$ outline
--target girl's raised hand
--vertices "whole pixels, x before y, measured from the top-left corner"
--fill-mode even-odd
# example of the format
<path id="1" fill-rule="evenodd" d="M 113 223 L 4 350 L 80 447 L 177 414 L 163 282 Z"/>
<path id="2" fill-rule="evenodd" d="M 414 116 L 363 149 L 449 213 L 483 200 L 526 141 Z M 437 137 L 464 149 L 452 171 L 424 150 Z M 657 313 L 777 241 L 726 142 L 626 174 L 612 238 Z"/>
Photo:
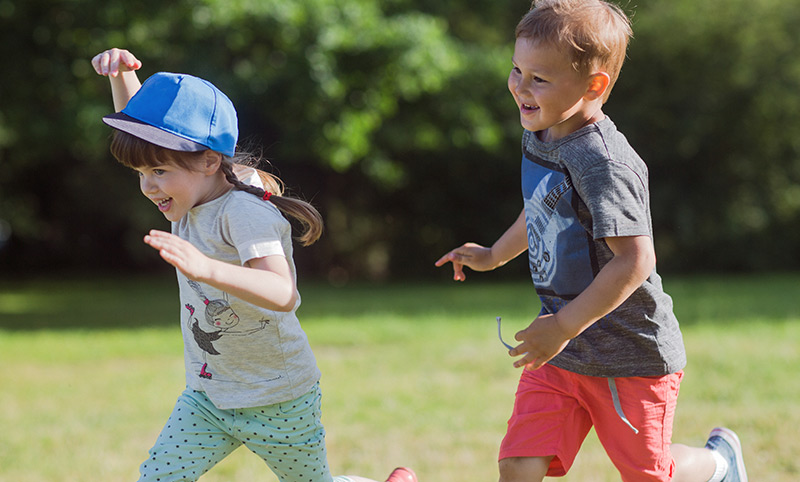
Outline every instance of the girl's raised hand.
<path id="1" fill-rule="evenodd" d="M 144 242 L 160 252 L 159 253 L 164 260 L 179 270 L 190 279 L 197 281 L 203 279 L 208 278 L 211 268 L 212 260 L 199 251 L 195 246 L 177 236 L 170 233 L 158 230 L 152 230 L 144 238 Z"/>
<path id="2" fill-rule="evenodd" d="M 124 49 L 112 48 L 94 56 L 91 61 L 93 67 L 99 75 L 117 77 L 120 72 L 134 71 L 140 69 L 142 64 L 132 53 Z"/>

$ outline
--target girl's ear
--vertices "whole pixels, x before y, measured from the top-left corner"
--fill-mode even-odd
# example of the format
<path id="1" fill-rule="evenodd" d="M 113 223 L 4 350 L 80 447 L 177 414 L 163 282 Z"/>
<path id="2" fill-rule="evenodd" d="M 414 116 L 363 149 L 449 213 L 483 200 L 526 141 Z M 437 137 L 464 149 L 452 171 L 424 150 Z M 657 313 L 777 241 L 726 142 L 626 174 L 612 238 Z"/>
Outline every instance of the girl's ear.
<path id="1" fill-rule="evenodd" d="M 594 100 L 603 97 L 610 83 L 610 76 L 605 72 L 600 71 L 591 75 L 589 79 L 589 85 L 585 94 L 589 100 Z"/>
<path id="2" fill-rule="evenodd" d="M 208 175 L 214 175 L 219 170 L 222 160 L 222 155 L 215 151 L 209 149 L 209 150 L 204 151 L 202 160 L 203 162 L 203 171 Z"/>

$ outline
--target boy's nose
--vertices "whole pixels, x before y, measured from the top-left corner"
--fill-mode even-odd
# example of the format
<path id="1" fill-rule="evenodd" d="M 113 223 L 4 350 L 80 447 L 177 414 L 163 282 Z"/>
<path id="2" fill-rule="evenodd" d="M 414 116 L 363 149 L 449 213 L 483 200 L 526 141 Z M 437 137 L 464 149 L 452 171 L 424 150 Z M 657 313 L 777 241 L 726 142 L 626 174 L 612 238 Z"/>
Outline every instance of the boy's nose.
<path id="1" fill-rule="evenodd" d="M 524 94 L 529 92 L 527 85 L 524 81 L 524 80 L 521 79 L 516 82 L 516 84 L 514 88 L 515 93 L 520 94 Z"/>

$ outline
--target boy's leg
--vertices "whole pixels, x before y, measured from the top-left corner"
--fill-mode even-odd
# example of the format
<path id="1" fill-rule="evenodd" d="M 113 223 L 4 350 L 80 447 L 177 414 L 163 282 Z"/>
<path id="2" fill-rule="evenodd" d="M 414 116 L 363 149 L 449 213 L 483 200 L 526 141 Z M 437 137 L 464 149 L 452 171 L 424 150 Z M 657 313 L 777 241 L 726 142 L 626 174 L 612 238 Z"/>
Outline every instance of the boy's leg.
<path id="1" fill-rule="evenodd" d="M 710 480 L 715 473 L 716 463 L 714 458 L 710 450 L 706 448 L 692 447 L 681 444 L 671 444 L 671 452 L 675 461 L 675 474 L 673 478 L 673 482 L 706 482 Z"/>
<path id="2" fill-rule="evenodd" d="M 518 457 L 506 458 L 499 461 L 500 482 L 541 482 L 546 475 L 553 457 Z"/>
<path id="3" fill-rule="evenodd" d="M 517 391 L 512 415 L 508 422 L 507 432 L 501 444 L 499 458 L 500 480 L 504 482 L 528 481 L 540 481 L 545 476 L 563 476 L 568 472 L 582 443 L 592 426 L 591 420 L 580 399 L 580 389 L 576 374 L 546 364 L 535 371 L 523 369 Z"/>
<path id="4" fill-rule="evenodd" d="M 586 377 L 585 384 L 586 402 L 592 417 L 598 438 L 624 481 L 672 481 L 675 471 L 675 462 L 670 449 L 674 416 L 682 372 L 660 377 L 630 377 L 610 379 Z M 623 418 L 629 421 L 629 426 Z"/>
<path id="5" fill-rule="evenodd" d="M 242 444 L 229 436 L 223 427 L 231 420 L 225 420 L 225 412 L 217 410 L 204 394 L 187 389 L 179 398 L 170 417 L 150 452 L 150 457 L 140 465 L 140 482 L 149 481 L 195 481 Z"/>
<path id="6" fill-rule="evenodd" d="M 713 429 L 704 448 L 695 448 L 677 444 L 673 444 L 671 449 L 676 462 L 676 470 L 673 482 L 747 482 L 748 478 L 744 464 L 741 445 L 737 435 L 729 429 L 719 427 Z"/>

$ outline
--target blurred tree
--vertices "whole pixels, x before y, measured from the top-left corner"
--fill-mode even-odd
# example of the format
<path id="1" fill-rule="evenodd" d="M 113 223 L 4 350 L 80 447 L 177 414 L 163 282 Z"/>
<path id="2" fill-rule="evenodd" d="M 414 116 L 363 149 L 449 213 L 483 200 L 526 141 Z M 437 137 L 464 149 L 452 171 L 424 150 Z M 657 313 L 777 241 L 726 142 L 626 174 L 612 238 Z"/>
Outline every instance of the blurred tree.
<path id="1" fill-rule="evenodd" d="M 441 239 L 449 217 L 421 219 L 427 206 L 415 206 L 416 200 L 395 205 L 394 199 L 431 182 L 426 166 L 444 162 L 458 170 L 509 147 L 509 138 L 495 107 L 510 53 L 507 41 L 499 45 L 471 43 L 450 36 L 446 20 L 397 3 L 386 10 L 378 0 L 145 1 L 64 2 L 1 0 L 0 13 L 7 27 L 2 35 L 23 40 L 13 49 L 4 41 L 7 57 L 23 68 L 2 72 L 4 94 L 15 100 L 0 109 L 3 209 L 15 230 L 7 264 L 31 263 L 33 252 L 47 266 L 55 257 L 62 266 L 117 266 L 126 259 L 138 264 L 147 253 L 138 241 L 149 226 L 165 227 L 152 208 L 134 196 L 136 187 L 108 157 L 108 130 L 98 119 L 110 109 L 107 82 L 93 74 L 87 59 L 111 45 L 129 48 L 144 61 L 143 78 L 158 70 L 184 71 L 210 79 L 230 95 L 239 109 L 243 142 L 262 146 L 290 186 L 301 186 L 303 193 L 310 193 L 328 219 L 328 237 L 313 252 L 313 264 L 328 266 L 335 272 L 374 277 L 386 276 L 391 267 L 429 265 L 436 252 L 426 253 L 424 262 L 408 264 L 407 246 L 395 251 L 397 234 L 423 230 L 431 240 Z M 436 206 L 448 187 L 439 183 L 426 202 Z M 482 206 L 473 193 L 471 211 Z M 469 159 L 451 163 L 454 152 Z M 130 256 L 118 256 L 122 245 Z"/>
<path id="2" fill-rule="evenodd" d="M 526 1 L 418 0 L 104 0 L 0 0 L 0 48 L 5 62 L 0 74 L 0 216 L 14 231 L 0 251 L 2 273 L 49 269 L 115 269 L 163 265 L 140 241 L 150 227 L 168 228 L 161 215 L 142 199 L 135 180 L 108 155 L 109 130 L 99 119 L 112 109 L 107 81 L 93 74 L 88 59 L 110 46 L 127 47 L 143 60 L 142 79 L 159 70 L 183 71 L 210 79 L 231 96 L 239 111 L 243 145 L 260 148 L 286 183 L 319 206 L 328 224 L 322 242 L 297 254 L 302 270 L 338 279 L 433 274 L 432 262 L 442 253 L 467 239 L 490 244 L 519 211 L 519 123 L 504 82 L 510 65 L 514 26 L 530 5 Z M 654 219 L 661 267 L 692 269 L 788 268 L 800 266 L 800 233 L 794 228 L 800 216 L 798 117 L 800 61 L 791 54 L 797 50 L 800 3 L 740 0 L 674 1 L 622 6 L 633 13 L 635 35 L 623 73 L 606 109 L 651 167 Z"/>
<path id="3" fill-rule="evenodd" d="M 619 109 L 618 122 L 650 166 L 656 239 L 661 243 L 660 255 L 674 269 L 783 269 L 800 267 L 800 71 L 800 60 L 795 53 L 800 49 L 800 3 L 775 0 L 746 1 L 742 0 L 706 1 L 678 0 L 671 2 L 648 2 L 638 7 L 634 18 L 635 37 L 630 50 L 630 59 L 611 98 L 612 115 Z"/>

